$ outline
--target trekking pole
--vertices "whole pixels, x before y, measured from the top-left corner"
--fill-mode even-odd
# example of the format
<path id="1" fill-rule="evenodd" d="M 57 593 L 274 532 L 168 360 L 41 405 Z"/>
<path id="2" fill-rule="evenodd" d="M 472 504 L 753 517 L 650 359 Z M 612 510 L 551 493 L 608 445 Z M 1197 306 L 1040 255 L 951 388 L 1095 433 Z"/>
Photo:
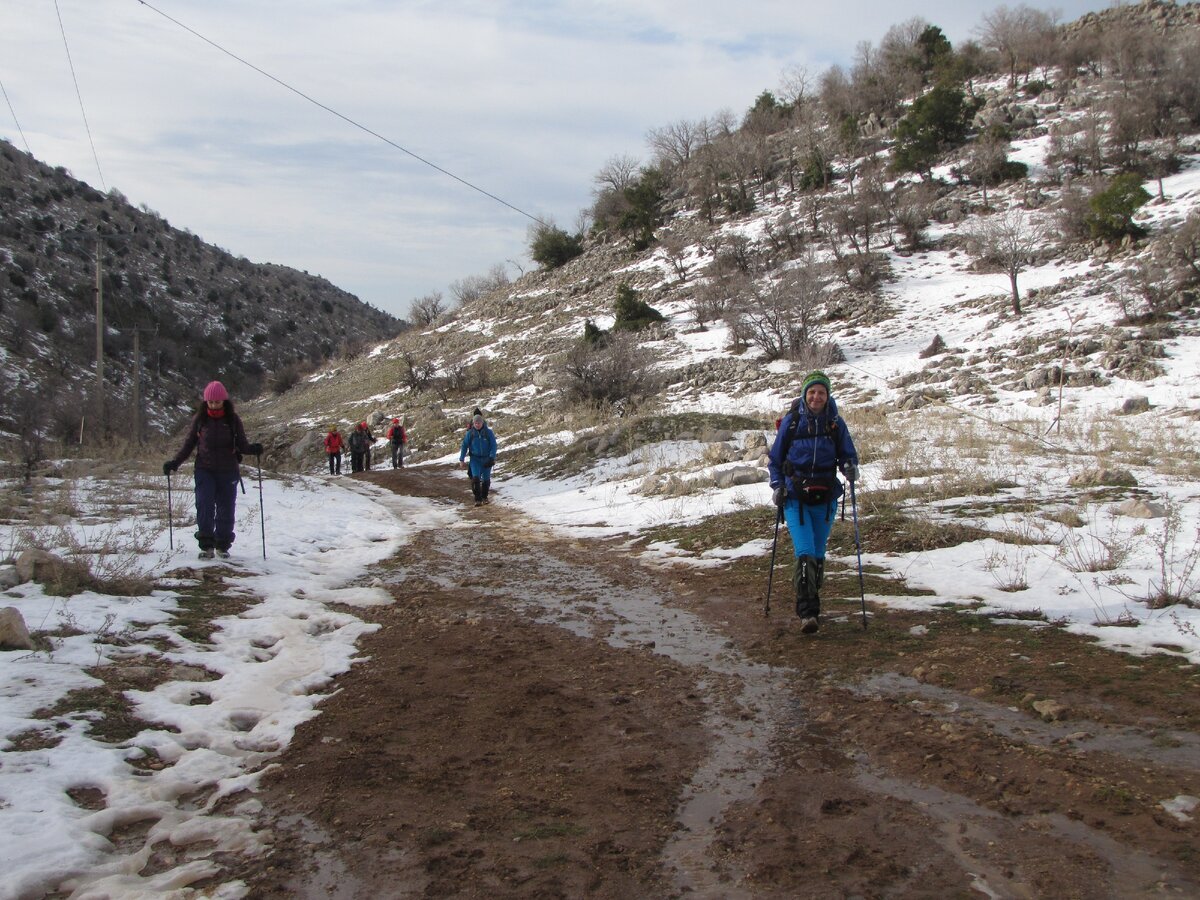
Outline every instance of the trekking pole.
<path id="1" fill-rule="evenodd" d="M 262 536 L 263 560 L 267 558 L 266 553 L 265 530 L 265 515 L 263 503 L 263 495 L 261 465 L 261 456 L 256 454 L 256 461 L 258 472 L 258 489 L 260 501 L 260 524 Z"/>
<path id="2" fill-rule="evenodd" d="M 850 491 L 857 558 L 863 626 L 864 631 L 867 627 L 867 615 L 865 605 L 865 589 L 861 555 L 861 542 L 857 516 L 855 488 L 855 481 L 850 480 Z"/>
<path id="3" fill-rule="evenodd" d="M 783 516 L 782 509 L 776 507 L 776 518 L 768 581 L 768 588 L 765 601 L 764 616 L 769 618 L 770 608 L 770 600 L 778 539 L 780 523 L 782 522 Z"/>
<path id="4" fill-rule="evenodd" d="M 168 491 L 168 515 L 169 537 L 169 546 L 173 552 L 173 522 L 172 499 L 172 493 L 171 476 L 169 472 L 166 474 Z"/>

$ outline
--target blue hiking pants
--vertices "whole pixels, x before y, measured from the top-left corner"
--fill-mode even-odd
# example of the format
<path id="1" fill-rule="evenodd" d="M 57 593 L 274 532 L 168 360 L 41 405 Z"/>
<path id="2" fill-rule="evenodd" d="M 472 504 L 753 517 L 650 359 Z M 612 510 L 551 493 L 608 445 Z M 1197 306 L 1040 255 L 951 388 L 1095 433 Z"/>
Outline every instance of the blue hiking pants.
<path id="1" fill-rule="evenodd" d="M 806 505 L 802 507 L 798 499 L 789 497 L 784 506 L 784 518 L 793 543 L 795 557 L 808 556 L 821 561 L 826 557 L 826 546 L 832 528 L 837 506 L 836 501 L 830 503 L 813 506 Z"/>
<path id="2" fill-rule="evenodd" d="M 195 472 L 195 492 L 197 519 L 197 529 L 196 536 L 201 549 L 228 549 L 234 541 L 235 504 L 240 477 L 238 471 L 215 471 L 197 468 Z"/>

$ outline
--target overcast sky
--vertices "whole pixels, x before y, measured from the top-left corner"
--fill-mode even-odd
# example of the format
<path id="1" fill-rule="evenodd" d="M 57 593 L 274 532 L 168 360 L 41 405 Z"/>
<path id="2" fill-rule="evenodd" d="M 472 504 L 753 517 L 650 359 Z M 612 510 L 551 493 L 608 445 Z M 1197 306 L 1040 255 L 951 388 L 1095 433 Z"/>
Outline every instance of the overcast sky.
<path id="1" fill-rule="evenodd" d="M 1000 5 L 982 0 L 741 0 L 468 0 L 56 0 L 10 0 L 0 0 L 0 78 L 9 102 L 0 105 L 0 136 L 97 187 L 114 188 L 212 243 L 257 262 L 276 262 L 323 276 L 378 308 L 404 316 L 412 299 L 507 260 L 510 276 L 528 267 L 528 213 L 573 229 L 579 210 L 591 203 L 592 176 L 614 155 L 648 156 L 644 137 L 650 128 L 731 108 L 740 116 L 763 89 L 777 90 L 784 70 L 801 65 L 814 75 L 850 60 L 858 42 L 877 43 L 889 27 L 917 15 L 941 28 L 954 43 L 972 37 L 984 14 Z M 188 32 L 163 13 L 342 115 L 522 210 L 515 211 L 442 174 L 297 95 Z M 1066 0 L 1032 6 L 1060 11 L 1063 22 L 1112 4 L 1106 0 Z M 67 57 L 69 49 L 99 164 L 93 156 Z"/>

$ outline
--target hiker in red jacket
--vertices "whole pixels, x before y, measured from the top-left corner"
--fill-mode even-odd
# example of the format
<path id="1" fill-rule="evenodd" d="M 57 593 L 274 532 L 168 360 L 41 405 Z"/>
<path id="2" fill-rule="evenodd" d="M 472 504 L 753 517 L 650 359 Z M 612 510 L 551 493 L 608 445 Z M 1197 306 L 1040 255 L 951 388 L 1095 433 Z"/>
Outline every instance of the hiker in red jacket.
<path id="1" fill-rule="evenodd" d="M 328 458 L 329 471 L 331 475 L 340 475 L 340 471 L 344 442 L 336 424 L 333 424 L 324 440 L 324 448 Z"/>
<path id="2" fill-rule="evenodd" d="M 406 432 L 399 418 L 393 418 L 386 435 L 390 443 L 392 464 L 393 469 L 403 467 L 403 456 L 404 448 L 407 444 L 407 437 Z"/>

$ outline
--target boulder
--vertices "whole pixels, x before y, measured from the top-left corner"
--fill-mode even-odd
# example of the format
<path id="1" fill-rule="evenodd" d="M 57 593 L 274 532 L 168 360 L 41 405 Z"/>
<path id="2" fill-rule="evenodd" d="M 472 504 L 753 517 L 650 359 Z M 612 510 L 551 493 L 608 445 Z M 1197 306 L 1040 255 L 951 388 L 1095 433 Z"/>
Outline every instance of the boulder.
<path id="1" fill-rule="evenodd" d="M 15 565 L 0 565 L 0 590 L 6 590 L 13 587 L 21 583 Z"/>
<path id="2" fill-rule="evenodd" d="M 1062 719 L 1067 718 L 1070 714 L 1070 708 L 1058 701 L 1051 699 L 1033 701 L 1032 707 L 1041 717 L 1046 722 L 1058 721 Z"/>
<path id="3" fill-rule="evenodd" d="M 1167 508 L 1161 504 L 1141 499 L 1130 499 L 1114 507 L 1114 512 L 1120 515 L 1134 518 L 1147 519 L 1165 518 L 1167 514 Z"/>
<path id="4" fill-rule="evenodd" d="M 717 488 L 726 488 L 735 486 L 753 484 L 767 480 L 768 474 L 761 469 L 744 466 L 736 466 L 736 467 L 715 472 L 714 480 Z"/>
<path id="5" fill-rule="evenodd" d="M 85 567 L 76 562 L 69 562 L 47 551 L 35 548 L 23 551 L 18 557 L 15 566 L 19 583 L 34 581 L 44 584 L 66 581 L 69 574 L 73 579 L 83 582 L 88 581 L 88 573 Z"/>
<path id="6" fill-rule="evenodd" d="M 1073 475 L 1069 481 L 1069 485 L 1075 487 L 1096 487 L 1107 486 L 1128 487 L 1137 486 L 1138 482 L 1132 473 L 1127 470 L 1120 470 L 1104 468 L 1100 469 L 1088 470 Z"/>
<path id="7" fill-rule="evenodd" d="M 323 454 L 323 444 L 324 434 L 319 434 L 315 432 L 306 432 L 303 436 L 289 447 L 288 452 L 292 459 L 299 460 L 309 456 Z"/>
<path id="8" fill-rule="evenodd" d="M 1151 405 L 1148 397 L 1142 396 L 1125 398 L 1119 411 L 1119 415 L 1130 415 L 1137 414 L 1151 410 Z"/>
<path id="9" fill-rule="evenodd" d="M 0 650 L 30 650 L 34 648 L 33 642 L 20 611 L 13 607 L 8 607 L 0 610 Z"/>

